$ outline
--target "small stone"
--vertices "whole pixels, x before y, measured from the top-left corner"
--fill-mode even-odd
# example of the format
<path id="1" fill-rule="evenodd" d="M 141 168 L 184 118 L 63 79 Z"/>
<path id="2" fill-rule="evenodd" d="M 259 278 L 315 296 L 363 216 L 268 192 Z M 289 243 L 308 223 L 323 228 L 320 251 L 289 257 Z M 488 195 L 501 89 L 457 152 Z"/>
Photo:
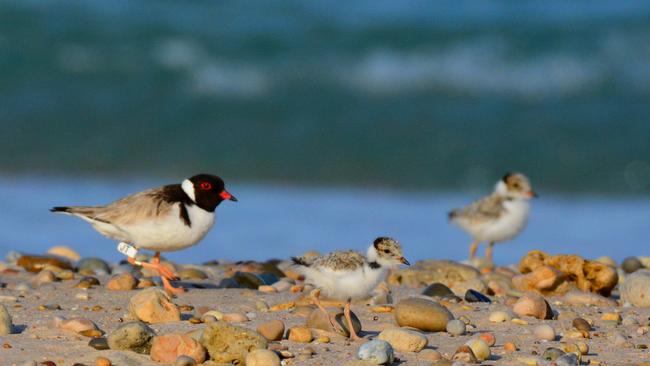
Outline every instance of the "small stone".
<path id="1" fill-rule="evenodd" d="M 84 273 L 106 274 L 110 274 L 111 272 L 110 266 L 105 261 L 100 258 L 92 257 L 82 258 L 77 264 L 76 267 L 77 272 Z"/>
<path id="2" fill-rule="evenodd" d="M 269 308 L 268 304 L 264 301 L 262 300 L 258 300 L 256 303 L 256 309 L 259 311 L 264 312 L 268 312 Z"/>
<path id="3" fill-rule="evenodd" d="M 530 293 L 523 296 L 513 305 L 513 312 L 519 316 L 530 316 L 534 317 L 538 319 L 551 319 L 553 315 L 552 311 L 550 306 L 542 296 Z"/>
<path id="4" fill-rule="evenodd" d="M 153 338 L 150 352 L 150 356 L 153 361 L 165 363 L 173 363 L 180 355 L 188 356 L 195 360 L 196 363 L 203 363 L 206 358 L 206 352 L 203 346 L 197 341 L 187 335 L 177 334 L 165 334 L 167 335 L 157 336 Z"/>
<path id="5" fill-rule="evenodd" d="M 595 293 L 588 292 L 575 290 L 573 290 L 566 293 L 562 298 L 562 303 L 569 305 L 576 305 L 580 306 L 591 305 L 606 307 L 618 306 L 614 300 Z"/>
<path id="6" fill-rule="evenodd" d="M 489 314 L 489 321 L 497 323 L 509 321 L 513 318 L 511 316 L 508 312 L 502 311 L 495 311 Z"/>
<path id="7" fill-rule="evenodd" d="M 103 333 L 101 330 L 97 329 L 87 329 L 89 330 L 84 330 L 78 333 L 81 335 L 85 337 L 94 338 L 102 337 Z"/>
<path id="8" fill-rule="evenodd" d="M 79 317 L 69 318 L 71 319 L 65 319 L 61 317 L 55 317 L 53 321 L 55 327 L 65 330 L 71 331 L 77 333 L 81 333 L 85 331 L 92 330 L 97 330 L 97 327 L 91 320 Z"/>
<path id="9" fill-rule="evenodd" d="M 141 278 L 138 283 L 137 288 L 141 289 L 146 288 L 155 287 L 156 285 L 151 279 L 147 278 Z"/>
<path id="10" fill-rule="evenodd" d="M 57 279 L 56 275 L 51 271 L 49 270 L 42 270 L 30 281 L 33 286 L 37 288 L 43 285 L 43 284 L 55 282 Z"/>
<path id="11" fill-rule="evenodd" d="M 264 337 L 257 332 L 220 321 L 215 323 L 208 324 L 203 331 L 199 342 L 206 348 L 211 360 L 220 363 L 229 363 L 242 364 L 245 360 L 246 354 L 255 349 L 266 349 L 268 343 Z"/>
<path id="12" fill-rule="evenodd" d="M 154 331 L 141 321 L 135 321 L 122 324 L 115 330 L 108 335 L 107 340 L 110 349 L 119 350 L 128 350 L 143 354 L 149 354 L 151 346 L 152 339 L 155 335 Z"/>
<path id="13" fill-rule="evenodd" d="M 276 288 L 272 286 L 268 285 L 263 285 L 258 288 L 258 291 L 265 293 L 273 293 L 277 292 Z"/>
<path id="14" fill-rule="evenodd" d="M 150 323 L 157 323 L 175 321 L 180 321 L 180 312 L 175 304 L 171 303 L 171 299 L 167 293 L 158 288 L 149 288 L 139 292 L 130 299 L 129 304 L 129 311 L 137 319 Z"/>
<path id="15" fill-rule="evenodd" d="M 12 317 L 6 308 L 3 304 L 0 304 L 0 335 L 8 335 L 12 333 L 13 329 Z"/>
<path id="16" fill-rule="evenodd" d="M 23 255 L 17 261 L 17 265 L 21 267 L 30 272 L 39 272 L 47 266 L 51 266 L 56 267 L 62 269 L 72 269 L 72 266 L 65 260 L 54 257 Z"/>
<path id="17" fill-rule="evenodd" d="M 319 309 L 312 309 L 306 321 L 306 326 L 310 328 L 320 329 L 329 332 L 342 334 L 346 337 L 350 335 L 347 322 L 345 319 L 343 312 L 338 309 L 328 309 L 329 314 L 333 316 L 337 327 L 333 330 L 327 316 Z M 361 330 L 361 323 L 355 313 L 351 312 L 351 318 L 354 330 L 358 335 Z"/>
<path id="18" fill-rule="evenodd" d="M 313 339 L 311 329 L 307 327 L 303 327 L 297 326 L 299 327 L 294 327 L 289 329 L 288 336 L 288 340 L 301 343 L 309 343 Z"/>
<path id="19" fill-rule="evenodd" d="M 425 288 L 422 293 L 422 295 L 433 297 L 440 297 L 440 298 L 448 296 L 452 296 L 454 295 L 453 291 L 443 284 L 441 283 L 433 283 Z"/>
<path id="20" fill-rule="evenodd" d="M 493 333 L 489 332 L 483 332 L 479 334 L 479 338 L 485 342 L 491 347 L 495 345 L 496 341 L 496 339 Z"/>
<path id="21" fill-rule="evenodd" d="M 638 320 L 634 317 L 630 315 L 626 316 L 622 319 L 621 324 L 625 326 L 638 326 L 639 324 Z"/>
<path id="22" fill-rule="evenodd" d="M 201 319 L 204 322 L 208 323 L 209 322 L 209 317 L 211 317 L 217 320 L 222 320 L 224 315 L 224 314 L 216 310 L 209 310 L 202 314 Z"/>
<path id="23" fill-rule="evenodd" d="M 575 343 L 579 350 L 582 355 L 587 355 L 589 352 L 589 346 L 586 342 L 580 341 L 579 341 Z"/>
<path id="24" fill-rule="evenodd" d="M 264 349 L 256 349 L 246 355 L 245 362 L 245 366 L 280 366 L 281 364 L 280 359 L 276 353 L 272 351 Z"/>
<path id="25" fill-rule="evenodd" d="M 415 331 L 398 328 L 390 328 L 382 331 L 377 338 L 389 342 L 393 349 L 402 352 L 418 352 L 426 347 L 428 341 L 425 336 Z"/>
<path id="26" fill-rule="evenodd" d="M 93 348 L 97 350 L 106 350 L 110 348 L 109 346 L 106 338 L 93 338 L 89 341 L 88 345 Z"/>
<path id="27" fill-rule="evenodd" d="M 138 281 L 131 273 L 125 272 L 112 277 L 107 284 L 107 288 L 110 290 L 123 291 L 136 289 Z"/>
<path id="28" fill-rule="evenodd" d="M 555 330 L 550 325 L 546 324 L 543 324 L 536 326 L 533 331 L 533 332 L 536 337 L 537 338 L 542 340 L 551 341 L 555 340 L 556 334 L 555 335 Z"/>
<path id="29" fill-rule="evenodd" d="M 278 281 L 278 277 L 271 274 L 257 274 L 249 272 L 237 272 L 233 275 L 232 279 L 234 279 L 240 288 L 257 289 L 263 285 L 270 285 Z"/>
<path id="30" fill-rule="evenodd" d="M 280 280 L 272 284 L 272 285 L 276 290 L 277 292 L 281 292 L 289 290 L 292 284 L 289 282 L 284 280 Z"/>
<path id="31" fill-rule="evenodd" d="M 330 343 L 331 340 L 330 339 L 328 336 L 318 336 L 320 337 L 316 338 L 314 342 L 316 343 L 325 344 Z"/>
<path id="32" fill-rule="evenodd" d="M 607 312 L 609 313 L 604 313 L 601 318 L 601 320 L 608 321 L 614 321 L 618 323 L 622 322 L 621 321 L 621 316 L 619 313 L 611 312 Z"/>
<path id="33" fill-rule="evenodd" d="M 72 262 L 76 262 L 77 261 L 81 258 L 79 254 L 74 250 L 66 246 L 54 246 L 47 250 L 47 254 L 49 254 L 57 256 L 62 257 Z"/>
<path id="34" fill-rule="evenodd" d="M 481 339 L 472 339 L 464 344 L 471 348 L 477 360 L 483 361 L 489 358 L 491 354 L 489 346 L 486 342 Z"/>
<path id="35" fill-rule="evenodd" d="M 76 288 L 87 289 L 91 288 L 100 284 L 100 282 L 95 277 L 87 276 L 88 277 L 83 277 L 74 287 Z"/>
<path id="36" fill-rule="evenodd" d="M 638 270 L 643 268 L 643 265 L 641 261 L 636 257 L 628 257 L 623 260 L 621 267 L 625 273 L 632 273 L 637 271 Z"/>
<path id="37" fill-rule="evenodd" d="M 413 327 L 425 331 L 434 332 L 445 331 L 447 323 L 454 318 L 453 314 L 443 306 L 433 301 L 421 298 L 407 298 L 397 303 L 395 307 L 395 319 L 398 325 Z"/>
<path id="38" fill-rule="evenodd" d="M 503 345 L 503 347 L 505 352 L 508 353 L 513 353 L 517 351 L 517 347 L 514 343 L 510 342 L 508 342 Z"/>
<path id="39" fill-rule="evenodd" d="M 257 327 L 257 332 L 261 334 L 265 338 L 269 341 L 278 341 L 282 339 L 285 330 L 285 326 L 283 322 L 279 320 L 273 320 L 262 324 Z"/>
<path id="40" fill-rule="evenodd" d="M 614 332 L 610 337 L 610 339 L 614 345 L 618 347 L 622 347 L 627 341 L 627 338 L 622 333 L 618 332 Z"/>
<path id="41" fill-rule="evenodd" d="M 204 272 L 198 269 L 194 268 L 186 268 L 179 271 L 178 272 L 178 277 L 182 280 L 200 280 L 209 279 L 208 275 Z"/>
<path id="42" fill-rule="evenodd" d="M 554 365 L 557 366 L 577 366 L 579 361 L 577 355 L 573 353 L 567 353 L 563 355 L 562 355 L 555 360 Z"/>
<path id="43" fill-rule="evenodd" d="M 223 315 L 222 320 L 227 322 L 230 323 L 239 323 L 248 322 L 249 318 L 244 314 L 238 313 L 228 313 Z"/>
<path id="44" fill-rule="evenodd" d="M 59 271 L 55 273 L 57 278 L 64 281 L 71 280 L 74 278 L 74 274 L 72 270 L 59 270 Z"/>
<path id="45" fill-rule="evenodd" d="M 96 357 L 95 364 L 97 366 L 111 366 L 112 364 L 112 363 L 108 358 L 102 357 L 98 357 L 97 359 Z"/>
<path id="46" fill-rule="evenodd" d="M 175 366 L 197 366 L 197 362 L 191 357 L 183 355 L 181 355 L 175 360 L 174 365 Z"/>
<path id="47" fill-rule="evenodd" d="M 472 303 L 473 302 L 480 302 L 491 303 L 491 300 L 485 295 L 479 292 L 472 289 L 470 289 L 466 291 L 465 296 L 465 301 Z"/>
<path id="48" fill-rule="evenodd" d="M 589 322 L 582 318 L 575 318 L 572 322 L 572 326 L 577 329 L 579 330 L 588 332 L 591 331 L 591 325 Z"/>
<path id="49" fill-rule="evenodd" d="M 393 349 L 389 343 L 383 340 L 379 339 L 375 339 L 363 344 L 359 348 L 357 353 L 357 357 L 362 360 L 369 362 L 373 364 L 392 364 L 394 360 L 394 353 Z"/>
<path id="50" fill-rule="evenodd" d="M 419 352 L 417 357 L 419 361 L 421 361 L 434 362 L 442 359 L 442 357 L 441 353 L 435 350 L 428 348 L 426 348 Z"/>
<path id="51" fill-rule="evenodd" d="M 453 336 L 459 336 L 465 334 L 466 330 L 466 325 L 463 321 L 456 319 L 452 319 L 447 323 L 446 328 L 447 333 L 451 334 Z"/>
<path id="52" fill-rule="evenodd" d="M 565 354 L 565 352 L 560 349 L 554 347 L 550 347 L 546 349 L 542 355 L 542 358 L 545 360 L 554 361 L 561 356 Z"/>

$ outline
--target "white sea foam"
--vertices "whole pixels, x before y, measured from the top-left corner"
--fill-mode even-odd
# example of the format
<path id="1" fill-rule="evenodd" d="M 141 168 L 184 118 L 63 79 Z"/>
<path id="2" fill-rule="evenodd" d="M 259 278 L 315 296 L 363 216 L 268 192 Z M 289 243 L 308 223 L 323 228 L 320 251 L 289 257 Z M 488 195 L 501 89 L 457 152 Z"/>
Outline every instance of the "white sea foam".
<path id="1" fill-rule="evenodd" d="M 206 96 L 217 96 L 222 97 L 226 95 L 233 95 L 241 97 L 252 97 L 259 96 L 266 93 L 269 88 L 269 78 L 261 69 L 251 66 L 214 61 L 206 62 L 207 63 L 191 68 L 189 78 L 191 91 L 196 94 Z"/>

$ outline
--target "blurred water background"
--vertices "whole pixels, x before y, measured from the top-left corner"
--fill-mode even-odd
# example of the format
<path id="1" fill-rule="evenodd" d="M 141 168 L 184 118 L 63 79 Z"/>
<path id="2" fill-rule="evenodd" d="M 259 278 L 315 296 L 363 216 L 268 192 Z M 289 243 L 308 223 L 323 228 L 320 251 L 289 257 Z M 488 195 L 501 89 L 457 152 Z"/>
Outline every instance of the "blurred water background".
<path id="1" fill-rule="evenodd" d="M 521 236 L 496 250 L 497 261 L 511 264 L 532 247 L 555 252 L 574 252 L 589 256 L 646 254 L 650 203 L 650 1 L 582 1 L 295 1 L 273 2 L 231 1 L 0 1 L 0 250 L 39 252 L 54 244 L 68 244 L 84 254 L 119 259 L 113 244 L 81 221 L 48 213 L 52 205 L 105 203 L 134 191 L 179 180 L 202 171 L 220 174 L 241 202 L 220 207 L 216 229 L 195 249 L 169 255 L 173 260 L 197 262 L 213 258 L 238 259 L 284 257 L 312 249 L 365 248 L 376 235 L 392 235 L 402 241 L 410 258 L 465 258 L 469 238 L 446 222 L 445 212 L 490 191 L 495 181 L 508 170 L 527 172 L 542 198 L 534 202 L 530 225 Z"/>

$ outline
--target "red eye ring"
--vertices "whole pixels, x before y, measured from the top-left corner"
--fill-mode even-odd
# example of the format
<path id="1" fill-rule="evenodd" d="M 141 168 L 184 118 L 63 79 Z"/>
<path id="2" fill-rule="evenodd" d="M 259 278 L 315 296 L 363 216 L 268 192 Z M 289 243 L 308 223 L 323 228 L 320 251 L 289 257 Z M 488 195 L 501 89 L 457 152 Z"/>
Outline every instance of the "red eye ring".
<path id="1" fill-rule="evenodd" d="M 208 182 L 203 182 L 200 184 L 200 188 L 204 190 L 208 190 L 212 189 L 212 184 Z"/>

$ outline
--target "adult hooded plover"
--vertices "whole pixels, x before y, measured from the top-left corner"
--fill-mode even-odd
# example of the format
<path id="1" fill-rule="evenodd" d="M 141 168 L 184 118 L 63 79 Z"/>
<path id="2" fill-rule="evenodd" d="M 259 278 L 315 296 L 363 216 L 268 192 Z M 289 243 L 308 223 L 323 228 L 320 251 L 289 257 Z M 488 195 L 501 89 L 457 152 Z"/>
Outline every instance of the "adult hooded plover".
<path id="1" fill-rule="evenodd" d="M 292 258 L 297 271 L 305 277 L 305 282 L 312 285 L 316 288 L 313 297 L 315 303 L 328 317 L 334 328 L 334 323 L 331 317 L 319 301 L 318 296 L 322 293 L 328 298 L 337 300 L 346 301 L 344 312 L 351 338 L 355 340 L 360 339 L 353 328 L 350 313 L 350 305 L 352 300 L 366 298 L 387 276 L 390 269 L 409 262 L 404 258 L 402 248 L 396 240 L 386 237 L 378 237 L 368 249 L 366 256 L 354 251 L 337 251 L 326 255 L 313 258 L 297 257 Z"/>
<path id="2" fill-rule="evenodd" d="M 133 194 L 104 206 L 84 206 L 54 207 L 50 211 L 77 216 L 88 222 L 101 234 L 121 242 L 118 246 L 119 250 L 128 256 L 129 263 L 158 271 L 162 279 L 164 287 L 172 293 L 183 293 L 184 289 L 173 287 L 169 281 L 176 279 L 172 271 L 160 264 L 160 251 L 176 251 L 192 246 L 201 240 L 213 226 L 215 219 L 215 209 L 223 200 L 238 201 L 225 189 L 223 180 L 215 175 L 199 174 L 185 180 L 180 184 L 168 185 Z M 138 249 L 146 249 L 156 251 L 150 263 L 139 262 L 135 258 Z"/>
<path id="3" fill-rule="evenodd" d="M 495 243 L 509 240 L 515 237 L 526 225 L 529 214 L 529 200 L 538 196 L 532 189 L 527 177 L 519 173 L 508 173 L 496 184 L 494 192 L 490 195 L 479 200 L 463 208 L 452 210 L 449 214 L 450 221 L 458 225 L 472 236 L 473 240 L 470 249 L 470 260 L 475 257 L 478 245 L 482 242 L 487 242 L 486 257 L 491 263 L 493 258 L 492 252 Z"/>

